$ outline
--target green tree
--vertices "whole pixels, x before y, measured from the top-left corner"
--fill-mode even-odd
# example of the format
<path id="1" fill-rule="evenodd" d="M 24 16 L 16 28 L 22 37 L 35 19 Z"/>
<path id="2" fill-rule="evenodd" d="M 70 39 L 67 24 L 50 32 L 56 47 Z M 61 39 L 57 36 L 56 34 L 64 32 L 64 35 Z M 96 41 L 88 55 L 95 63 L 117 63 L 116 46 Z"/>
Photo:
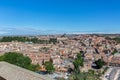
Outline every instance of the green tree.
<path id="1" fill-rule="evenodd" d="M 21 67 L 24 68 L 34 71 L 36 71 L 36 69 L 38 66 L 39 65 L 35 65 L 31 64 L 31 59 L 29 57 L 22 55 L 24 54 L 13 52 L 9 52 L 7 53 L 3 54 L 5 55 L 0 56 L 0 61 L 6 61 L 7 62 Z"/>
<path id="2" fill-rule="evenodd" d="M 24 57 L 22 56 L 17 58 L 17 62 L 15 64 L 24 68 L 28 68 L 26 67 L 31 64 L 31 59 L 28 57 Z"/>
<path id="3" fill-rule="evenodd" d="M 96 73 L 93 72 L 95 71 L 91 71 L 91 70 L 87 72 L 83 72 L 76 74 L 76 73 L 69 76 L 69 80 L 101 80 L 99 76 L 98 77 Z"/>
<path id="4" fill-rule="evenodd" d="M 49 43 L 53 43 L 53 44 L 57 43 L 57 38 L 50 38 Z"/>
<path id="5" fill-rule="evenodd" d="M 78 73 L 80 72 L 79 67 L 82 66 L 83 66 L 83 59 L 80 52 L 79 54 L 78 52 L 77 57 L 74 61 L 73 63 L 75 72 Z"/>
<path id="6" fill-rule="evenodd" d="M 24 42 L 30 42 L 44 44 L 48 44 L 49 42 L 49 40 L 40 40 L 36 37 L 31 38 L 27 37 L 17 36 L 9 36 L 7 37 L 2 37 L 0 40 L 0 42 L 9 42 L 13 41 Z M 56 41 L 54 40 L 50 40 L 54 42 Z"/>
<path id="7" fill-rule="evenodd" d="M 97 59 L 99 60 L 95 61 L 95 63 L 98 69 L 102 68 L 105 63 L 102 59 Z"/>
<path id="8" fill-rule="evenodd" d="M 36 65 L 30 64 L 31 65 L 27 65 L 26 68 L 32 71 L 36 71 Z"/>
<path id="9" fill-rule="evenodd" d="M 17 58 L 20 56 L 22 56 L 22 54 L 19 54 L 15 52 L 7 52 L 9 53 L 5 53 L 3 56 L 3 61 L 5 61 L 12 64 L 16 64 L 17 62 Z"/>
<path id="10" fill-rule="evenodd" d="M 120 38 L 118 37 L 111 39 L 115 41 L 118 43 L 120 43 Z"/>
<path id="11" fill-rule="evenodd" d="M 45 62 L 44 66 L 45 64 L 45 69 L 46 69 L 48 73 L 52 73 L 56 70 L 55 69 L 52 63 L 52 62 L 49 61 Z"/>
<path id="12" fill-rule="evenodd" d="M 114 49 L 113 53 L 112 51 L 112 55 L 116 54 L 118 52 L 117 49 Z"/>
<path id="13" fill-rule="evenodd" d="M 79 70 L 79 66 L 80 60 L 79 59 L 75 59 L 73 63 L 74 65 L 74 69 L 75 73 L 79 73 L 80 71 Z"/>

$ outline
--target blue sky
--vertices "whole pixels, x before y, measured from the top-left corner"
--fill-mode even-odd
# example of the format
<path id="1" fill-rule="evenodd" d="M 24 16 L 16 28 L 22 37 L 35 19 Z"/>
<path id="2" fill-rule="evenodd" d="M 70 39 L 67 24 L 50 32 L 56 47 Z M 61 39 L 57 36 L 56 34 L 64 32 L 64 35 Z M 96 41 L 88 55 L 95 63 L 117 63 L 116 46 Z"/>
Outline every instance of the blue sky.
<path id="1" fill-rule="evenodd" d="M 95 33 L 99 32 L 106 33 L 120 33 L 120 1 L 118 0 L 0 0 L 0 35 L 3 35 L 12 34 L 10 35 L 17 34 L 41 34 L 68 33 Z"/>

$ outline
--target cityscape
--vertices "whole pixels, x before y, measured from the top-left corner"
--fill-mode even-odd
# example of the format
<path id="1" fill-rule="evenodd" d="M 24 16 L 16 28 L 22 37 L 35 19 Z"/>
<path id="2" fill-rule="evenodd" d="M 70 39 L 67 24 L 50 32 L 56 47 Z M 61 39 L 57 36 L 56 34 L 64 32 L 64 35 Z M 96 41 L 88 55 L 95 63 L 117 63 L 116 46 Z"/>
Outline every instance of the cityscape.
<path id="1" fill-rule="evenodd" d="M 22 36 L 17 36 L 1 37 L 0 47 L 0 51 L 1 55 L 0 60 L 6 61 L 10 63 L 22 67 L 35 72 L 48 79 L 53 80 L 74 80 L 74 78 L 78 78 L 78 80 L 85 80 L 83 79 L 90 80 L 116 80 L 119 78 L 120 70 L 119 72 L 120 60 L 119 62 L 120 56 L 120 46 L 119 42 L 120 42 L 119 34 L 110 35 L 108 34 L 98 35 L 100 34 L 92 34 L 70 35 L 65 34 L 61 35 L 54 35 L 34 36 L 30 36 L 26 37 Z M 22 55 L 30 58 L 31 60 L 31 64 L 38 65 L 37 68 L 38 69 L 33 69 L 37 67 L 35 67 L 27 68 L 23 66 L 20 65 L 23 65 L 19 62 L 18 61 L 19 65 L 16 64 L 16 61 L 14 64 L 15 57 L 12 57 L 12 53 L 13 55 L 18 54 L 22 54 Z M 6 54 L 6 59 L 2 58 L 3 54 L 5 56 Z M 1 72 L 0 75 L 5 75 L 4 70 L 2 74 Z M 3 69 L 1 66 L 0 71 Z M 10 56 L 11 53 L 11 58 L 7 57 Z M 83 77 L 83 74 L 87 74 L 85 75 Z M 39 80 L 41 79 L 37 79 L 35 80 Z M 6 70 L 9 69 L 8 67 Z M 17 74 L 14 75 L 18 76 Z M 28 80 L 31 78 L 29 77 L 30 78 L 26 80 Z M 15 59 L 18 60 L 18 59 L 19 58 Z M 12 60 L 12 61 L 9 60 L 13 59 Z M 7 64 L 5 63 L 4 63 L 5 65 Z"/>
<path id="2" fill-rule="evenodd" d="M 120 80 L 120 0 L 83 0 L 85 1 L 79 0 L 1 0 L 0 3 L 0 80 Z"/>

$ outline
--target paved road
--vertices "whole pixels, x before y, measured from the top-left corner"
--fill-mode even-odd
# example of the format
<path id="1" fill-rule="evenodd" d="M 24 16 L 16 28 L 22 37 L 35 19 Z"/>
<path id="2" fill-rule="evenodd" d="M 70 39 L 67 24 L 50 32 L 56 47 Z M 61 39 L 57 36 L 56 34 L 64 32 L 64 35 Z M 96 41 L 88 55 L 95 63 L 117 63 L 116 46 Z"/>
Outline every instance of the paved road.
<path id="1" fill-rule="evenodd" d="M 120 74 L 120 70 L 117 70 L 117 72 L 114 78 L 114 80 L 118 80 Z"/>
<path id="2" fill-rule="evenodd" d="M 113 68 L 109 75 L 109 79 L 107 80 L 114 80 L 116 74 L 118 69 L 117 68 Z"/>
<path id="3" fill-rule="evenodd" d="M 102 80 L 117 80 L 118 77 L 120 73 L 120 68 L 118 67 L 110 67 L 105 74 Z M 108 76 L 108 78 L 105 77 Z"/>
<path id="4" fill-rule="evenodd" d="M 109 80 L 105 77 L 106 75 L 107 77 L 108 73 L 109 75 L 112 70 L 112 68 L 109 68 L 103 77 L 102 80 Z"/>

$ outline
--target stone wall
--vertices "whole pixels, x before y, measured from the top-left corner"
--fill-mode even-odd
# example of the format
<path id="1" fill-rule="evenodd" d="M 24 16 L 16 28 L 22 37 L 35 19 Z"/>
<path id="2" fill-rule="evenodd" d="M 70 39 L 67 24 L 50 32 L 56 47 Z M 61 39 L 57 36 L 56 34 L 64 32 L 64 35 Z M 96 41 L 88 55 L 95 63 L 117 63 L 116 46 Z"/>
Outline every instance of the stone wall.
<path id="1" fill-rule="evenodd" d="M 0 62 L 0 76 L 8 80 L 50 80 L 50 78 L 48 77 L 44 77 L 44 76 L 34 72 L 27 70 L 17 66 L 10 64 L 6 62 Z"/>

